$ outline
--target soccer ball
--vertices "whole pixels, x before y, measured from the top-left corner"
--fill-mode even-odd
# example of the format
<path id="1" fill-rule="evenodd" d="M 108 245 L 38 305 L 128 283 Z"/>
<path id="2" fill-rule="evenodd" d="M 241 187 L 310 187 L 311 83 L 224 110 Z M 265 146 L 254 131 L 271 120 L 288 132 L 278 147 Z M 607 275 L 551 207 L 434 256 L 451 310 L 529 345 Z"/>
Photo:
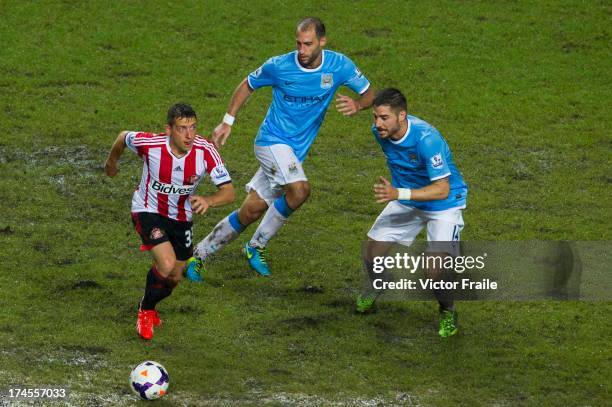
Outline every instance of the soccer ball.
<path id="1" fill-rule="evenodd" d="M 152 361 L 144 361 L 133 369 L 130 375 L 130 387 L 135 394 L 139 395 L 142 399 L 151 400 L 160 398 L 166 394 L 169 384 L 169 377 L 164 367 L 159 363 Z"/>

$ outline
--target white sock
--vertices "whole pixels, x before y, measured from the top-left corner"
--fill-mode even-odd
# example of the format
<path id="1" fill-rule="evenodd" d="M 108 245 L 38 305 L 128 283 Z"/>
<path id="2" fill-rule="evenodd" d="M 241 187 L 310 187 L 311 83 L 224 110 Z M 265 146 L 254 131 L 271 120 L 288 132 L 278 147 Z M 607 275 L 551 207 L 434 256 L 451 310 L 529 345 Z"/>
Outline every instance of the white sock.
<path id="1" fill-rule="evenodd" d="M 265 247 L 270 239 L 276 234 L 286 221 L 287 217 L 283 216 L 278 210 L 275 205 L 270 205 L 249 243 L 250 247 Z"/>
<path id="2" fill-rule="evenodd" d="M 194 251 L 194 256 L 202 260 L 204 260 L 208 255 L 216 253 L 219 250 L 235 239 L 245 229 L 238 221 L 237 210 L 220 221 L 213 229 L 211 233 L 198 243 Z"/>

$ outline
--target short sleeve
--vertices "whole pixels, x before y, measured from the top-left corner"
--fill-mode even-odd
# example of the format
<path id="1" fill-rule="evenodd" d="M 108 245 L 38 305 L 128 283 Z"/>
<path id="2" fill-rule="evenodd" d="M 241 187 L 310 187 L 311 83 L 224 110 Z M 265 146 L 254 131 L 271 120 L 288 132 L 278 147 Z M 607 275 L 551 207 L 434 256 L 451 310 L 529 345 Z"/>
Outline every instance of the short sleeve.
<path id="1" fill-rule="evenodd" d="M 135 138 L 138 133 L 136 132 L 128 132 L 125 137 L 125 143 L 127 147 L 135 153 L 137 153 L 137 149 L 134 143 Z"/>
<path id="2" fill-rule="evenodd" d="M 346 56 L 346 61 L 343 67 L 343 69 L 346 78 L 347 78 L 343 84 L 348 87 L 355 92 L 359 94 L 363 94 L 368 90 L 370 86 L 370 82 L 363 74 L 357 66 Z"/>
<path id="3" fill-rule="evenodd" d="M 420 139 L 417 147 L 420 158 L 425 164 L 429 178 L 432 182 L 452 175 L 446 159 L 447 145 L 439 134 L 440 133 L 429 133 Z"/>
<path id="4" fill-rule="evenodd" d="M 269 59 L 265 62 L 258 68 L 247 76 L 247 79 L 249 87 L 254 90 L 266 86 L 271 86 L 275 84 L 276 80 L 276 74 L 275 57 Z"/>
<path id="5" fill-rule="evenodd" d="M 156 135 L 152 133 L 140 132 L 132 131 L 128 131 L 125 137 L 125 143 L 128 148 L 135 153 L 140 155 L 144 146 L 154 137 L 156 137 Z"/>
<path id="6" fill-rule="evenodd" d="M 229 172 L 226 168 L 222 160 L 222 159 L 214 145 L 207 143 L 207 144 L 204 150 L 204 158 L 206 162 L 206 171 L 209 175 L 213 183 L 217 186 L 227 183 L 231 182 L 231 178 Z"/>

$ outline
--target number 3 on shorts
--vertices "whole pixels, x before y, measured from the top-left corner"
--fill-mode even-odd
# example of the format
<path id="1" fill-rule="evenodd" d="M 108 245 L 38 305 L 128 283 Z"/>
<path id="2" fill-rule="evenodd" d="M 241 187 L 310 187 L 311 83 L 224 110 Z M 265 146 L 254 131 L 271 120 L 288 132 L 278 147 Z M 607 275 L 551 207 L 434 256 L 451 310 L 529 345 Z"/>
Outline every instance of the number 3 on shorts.
<path id="1" fill-rule="evenodd" d="M 189 230 L 185 230 L 185 243 L 186 247 L 191 247 L 192 243 L 192 229 L 187 229 Z"/>

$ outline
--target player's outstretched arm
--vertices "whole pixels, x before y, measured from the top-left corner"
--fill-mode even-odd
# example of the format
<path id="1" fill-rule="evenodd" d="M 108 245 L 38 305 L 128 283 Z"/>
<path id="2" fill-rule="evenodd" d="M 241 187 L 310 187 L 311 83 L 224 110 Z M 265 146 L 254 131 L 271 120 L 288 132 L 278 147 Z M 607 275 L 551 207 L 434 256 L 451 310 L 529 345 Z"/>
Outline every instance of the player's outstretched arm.
<path id="1" fill-rule="evenodd" d="M 112 146 L 105 164 L 104 170 L 106 174 L 110 177 L 114 177 L 118 172 L 118 161 L 122 154 L 125 148 L 125 138 L 128 132 L 126 131 L 121 131 Z"/>
<path id="2" fill-rule="evenodd" d="M 447 198 L 450 190 L 450 186 L 448 177 L 434 181 L 431 184 L 419 189 L 394 188 L 388 180 L 381 176 L 379 178 L 382 183 L 374 185 L 374 192 L 377 203 L 383 203 L 395 200 L 404 200 L 425 201 L 442 200 Z"/>
<path id="3" fill-rule="evenodd" d="M 231 127 L 234 123 L 235 117 L 240 109 L 253 92 L 248 83 L 246 77 L 238 86 L 235 90 L 230 101 L 227 112 L 224 117 L 222 122 L 214 129 L 212 137 L 213 143 L 218 147 L 224 145 L 231 132 Z"/>
<path id="4" fill-rule="evenodd" d="M 216 192 L 207 196 L 201 196 L 195 195 L 190 197 L 190 201 L 194 212 L 200 215 L 205 213 L 209 207 L 217 207 L 232 203 L 235 199 L 235 193 L 233 185 L 231 183 L 227 183 L 220 186 Z"/>
<path id="5" fill-rule="evenodd" d="M 361 110 L 369 108 L 372 105 L 374 97 L 374 92 L 371 86 L 357 99 L 354 99 L 346 95 L 338 94 L 336 100 L 336 106 L 337 110 L 345 116 L 349 116 L 353 115 L 357 113 Z"/>

